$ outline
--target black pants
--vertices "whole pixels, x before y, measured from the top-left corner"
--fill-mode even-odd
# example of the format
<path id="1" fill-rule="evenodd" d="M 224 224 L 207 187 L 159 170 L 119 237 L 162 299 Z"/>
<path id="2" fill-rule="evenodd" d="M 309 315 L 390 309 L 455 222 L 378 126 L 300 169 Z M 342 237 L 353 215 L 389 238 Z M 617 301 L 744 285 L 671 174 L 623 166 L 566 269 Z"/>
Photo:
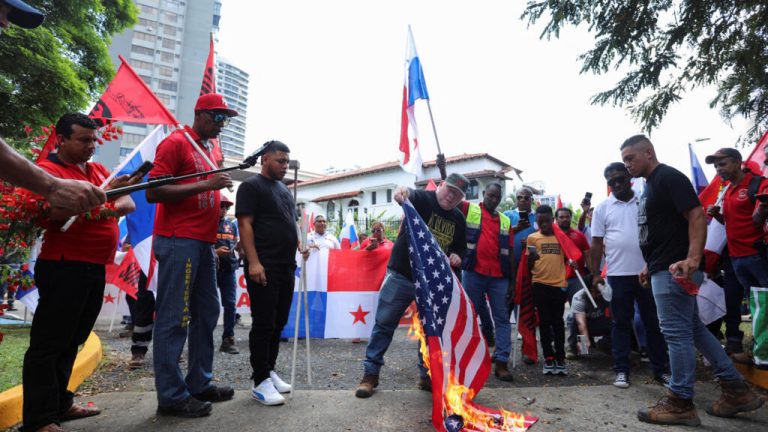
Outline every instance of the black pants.
<path id="1" fill-rule="evenodd" d="M 128 304 L 132 304 L 131 311 L 131 316 L 133 324 L 132 343 L 131 350 L 132 354 L 146 354 L 148 347 L 152 340 L 152 333 L 154 325 L 155 303 L 154 293 L 147 289 L 147 278 L 142 271 L 138 283 L 137 300 L 129 297 L 132 301 Z"/>
<path id="2" fill-rule="evenodd" d="M 102 305 L 105 282 L 105 266 L 83 262 L 38 260 L 35 269 L 35 280 L 40 297 L 31 328 L 29 348 L 25 354 L 23 366 L 23 426 L 20 431 L 34 431 L 50 423 L 59 423 L 59 417 L 73 405 L 73 395 L 67 388 L 79 345 L 86 341 L 95 323 Z"/>
<path id="3" fill-rule="evenodd" d="M 534 303 L 539 315 L 540 323 L 539 329 L 541 346 L 545 358 L 553 357 L 557 360 L 564 360 L 565 356 L 565 330 L 563 317 L 564 311 L 564 306 L 567 299 L 567 293 L 559 288 L 537 283 L 533 283 L 533 287 Z"/>
<path id="4" fill-rule="evenodd" d="M 253 370 L 252 378 L 257 385 L 270 376 L 269 372 L 274 369 L 279 350 L 280 335 L 287 322 L 292 302 L 295 282 L 295 267 L 286 266 L 279 268 L 266 268 L 267 285 L 263 286 L 255 283 L 246 277 L 248 291 L 250 298 L 252 325 L 249 335 L 250 360 Z"/>

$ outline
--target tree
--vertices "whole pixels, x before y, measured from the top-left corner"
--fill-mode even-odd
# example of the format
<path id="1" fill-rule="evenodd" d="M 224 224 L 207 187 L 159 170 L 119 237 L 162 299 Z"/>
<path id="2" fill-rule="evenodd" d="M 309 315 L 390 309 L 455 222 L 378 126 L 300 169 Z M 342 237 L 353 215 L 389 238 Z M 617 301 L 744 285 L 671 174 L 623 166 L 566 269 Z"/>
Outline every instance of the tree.
<path id="1" fill-rule="evenodd" d="M 82 110 L 102 92 L 114 74 L 114 69 L 108 53 L 112 35 L 136 24 L 138 9 L 132 0 L 80 0 L 76 1 L 28 0 L 28 2 L 46 13 L 46 19 L 41 27 L 32 30 L 28 30 L 13 26 L 4 30 L 0 40 L 0 136 L 23 137 L 25 124 L 36 128 L 54 123 L 62 113 Z"/>
<path id="2" fill-rule="evenodd" d="M 585 25 L 595 36 L 595 47 L 580 56 L 583 63 L 581 73 L 603 74 L 613 69 L 627 70 L 626 75 L 610 89 L 594 95 L 590 101 L 594 104 L 609 104 L 628 107 L 632 116 L 648 132 L 659 125 L 671 104 L 681 99 L 684 93 L 696 87 L 716 85 L 717 93 L 710 103 L 710 107 L 719 107 L 721 115 L 727 121 L 739 116 L 749 119 L 752 126 L 742 137 L 742 141 L 755 142 L 759 134 L 768 127 L 768 1 L 757 0 L 529 0 L 521 19 L 527 19 L 529 26 L 544 18 L 547 22 L 541 34 L 542 38 L 558 37 L 563 27 Z"/>

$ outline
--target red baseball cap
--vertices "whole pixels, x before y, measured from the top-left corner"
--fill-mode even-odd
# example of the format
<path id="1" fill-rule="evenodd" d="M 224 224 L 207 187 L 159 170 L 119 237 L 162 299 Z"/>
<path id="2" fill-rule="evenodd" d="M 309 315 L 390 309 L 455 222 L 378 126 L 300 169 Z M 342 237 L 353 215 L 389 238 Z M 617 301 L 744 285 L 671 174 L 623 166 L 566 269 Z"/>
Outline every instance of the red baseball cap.
<path id="1" fill-rule="evenodd" d="M 223 194 L 221 194 L 220 197 L 220 206 L 223 207 L 228 207 L 233 205 L 234 203 Z"/>
<path id="2" fill-rule="evenodd" d="M 229 108 L 226 103 L 222 95 L 217 93 L 208 93 L 200 96 L 198 99 L 194 109 L 196 111 L 207 111 L 211 110 L 220 111 L 225 111 L 229 117 L 239 116 L 238 112 Z"/>

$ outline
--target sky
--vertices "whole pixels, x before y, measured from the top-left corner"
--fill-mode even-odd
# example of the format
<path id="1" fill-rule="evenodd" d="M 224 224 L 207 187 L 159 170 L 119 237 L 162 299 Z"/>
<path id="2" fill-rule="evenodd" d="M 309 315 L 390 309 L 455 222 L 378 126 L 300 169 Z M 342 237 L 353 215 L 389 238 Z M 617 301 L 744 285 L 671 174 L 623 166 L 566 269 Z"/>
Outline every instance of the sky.
<path id="1" fill-rule="evenodd" d="M 522 177 L 526 182 L 543 181 L 547 194 L 561 194 L 563 201 L 578 204 L 586 191 L 594 192 L 593 204 L 600 201 L 606 188 L 601 172 L 608 163 L 620 160 L 619 145 L 627 138 L 642 131 L 623 108 L 590 105 L 591 95 L 610 88 L 622 75 L 581 75 L 578 56 L 593 46 L 593 37 L 583 28 L 564 30 L 559 39 L 539 40 L 544 20 L 529 28 L 520 18 L 525 2 L 478 0 L 473 2 L 401 0 L 369 2 L 347 0 L 254 2 L 245 0 L 223 0 L 218 53 L 250 74 L 246 155 L 268 139 L 279 139 L 291 147 L 291 157 L 300 161 L 302 169 L 319 172 L 328 167 L 363 167 L 398 159 L 398 152 L 407 26 L 411 25 L 427 84 L 437 133 L 445 155 L 485 152 L 523 171 Z M 650 134 L 660 160 L 690 175 L 687 143 L 703 138 L 710 139 L 693 144 L 700 161 L 719 147 L 731 147 L 746 129 L 746 121 L 726 124 L 708 102 L 716 95 L 713 87 L 693 91 L 670 109 L 660 127 Z M 423 160 L 433 160 L 437 152 L 425 104 L 416 106 Z M 704 167 L 709 179 L 715 174 L 711 166 Z M 751 149 L 741 149 L 746 157 Z"/>

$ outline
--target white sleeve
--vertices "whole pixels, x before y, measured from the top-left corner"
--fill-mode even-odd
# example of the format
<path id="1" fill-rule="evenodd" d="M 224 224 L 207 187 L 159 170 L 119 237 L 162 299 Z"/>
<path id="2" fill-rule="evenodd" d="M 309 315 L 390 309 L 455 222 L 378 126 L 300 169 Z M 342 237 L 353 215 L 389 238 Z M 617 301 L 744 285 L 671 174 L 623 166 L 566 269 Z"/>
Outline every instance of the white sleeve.
<path id="1" fill-rule="evenodd" d="M 591 232 L 591 237 L 605 237 L 606 232 L 605 221 L 605 214 L 608 201 L 604 201 L 596 207 L 593 214 L 590 226 Z"/>

